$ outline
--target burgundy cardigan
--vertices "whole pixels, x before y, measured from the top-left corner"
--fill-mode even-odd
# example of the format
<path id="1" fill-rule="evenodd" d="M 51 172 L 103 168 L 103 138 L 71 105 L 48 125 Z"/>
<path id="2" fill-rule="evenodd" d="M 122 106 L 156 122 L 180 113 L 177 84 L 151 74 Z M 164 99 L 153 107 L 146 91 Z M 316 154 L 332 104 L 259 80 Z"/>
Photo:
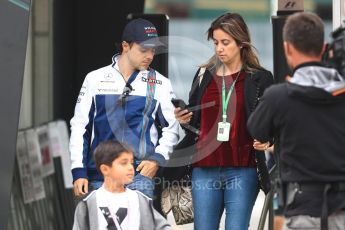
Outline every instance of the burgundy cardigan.
<path id="1" fill-rule="evenodd" d="M 205 90 L 201 100 L 201 105 L 205 105 L 213 102 L 213 106 L 202 108 L 201 112 L 200 129 L 200 133 L 196 147 L 197 156 L 200 160 L 195 163 L 193 167 L 255 167 L 255 157 L 253 145 L 253 140 L 249 134 L 246 127 L 246 117 L 244 95 L 244 82 L 246 75 L 244 72 L 236 73 L 224 77 L 226 86 L 226 93 L 228 93 L 230 86 L 238 75 L 239 74 L 234 90 L 231 96 L 227 110 L 227 121 L 231 123 L 230 140 L 226 142 L 220 142 L 216 140 L 218 122 L 222 121 L 222 98 L 221 94 L 222 84 L 222 77 L 218 76 L 213 77 L 210 83 Z"/>

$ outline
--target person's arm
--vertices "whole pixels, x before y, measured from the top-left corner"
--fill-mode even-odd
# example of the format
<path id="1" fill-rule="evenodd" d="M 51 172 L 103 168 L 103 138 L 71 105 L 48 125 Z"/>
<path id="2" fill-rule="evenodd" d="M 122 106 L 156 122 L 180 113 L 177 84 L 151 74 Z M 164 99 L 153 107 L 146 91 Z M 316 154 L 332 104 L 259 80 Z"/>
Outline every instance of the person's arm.
<path id="1" fill-rule="evenodd" d="M 88 191 L 88 183 L 87 170 L 84 164 L 86 158 L 89 151 L 92 133 L 93 117 L 95 106 L 93 102 L 93 98 L 90 87 L 88 76 L 85 79 L 80 91 L 76 104 L 74 116 L 71 120 L 71 134 L 69 147 L 70 151 L 71 159 L 71 165 L 73 178 L 74 194 L 77 196 L 85 195 Z"/>
<path id="2" fill-rule="evenodd" d="M 190 131 L 195 133 L 196 130 L 195 127 L 191 127 L 189 124 L 193 117 L 193 112 L 186 109 L 176 108 L 175 107 L 174 112 L 175 117 L 181 125 L 182 129 L 186 131 Z M 205 74 L 206 69 L 199 68 L 195 74 L 195 75 L 192 82 L 191 88 L 189 94 L 188 107 L 192 108 L 196 106 L 197 104 L 196 100 L 197 98 L 197 94 L 199 86 L 204 74 Z"/>
<path id="3" fill-rule="evenodd" d="M 253 111 L 248 120 L 247 125 L 249 131 L 252 137 L 262 143 L 266 143 L 273 139 L 274 135 L 274 120 L 275 110 L 276 104 L 275 106 L 276 101 L 272 92 L 275 89 L 269 88 L 260 99 L 259 103 L 255 110 Z"/>
<path id="4" fill-rule="evenodd" d="M 264 70 L 262 73 L 264 73 L 263 74 L 260 79 L 261 81 L 260 85 L 260 89 L 258 97 L 261 98 L 266 89 L 274 83 L 274 79 L 272 73 L 269 71 Z M 272 139 L 264 143 L 261 142 L 255 139 L 253 145 L 254 149 L 260 151 L 267 151 L 270 147 L 271 145 L 271 148 L 273 144 L 273 140 Z"/>

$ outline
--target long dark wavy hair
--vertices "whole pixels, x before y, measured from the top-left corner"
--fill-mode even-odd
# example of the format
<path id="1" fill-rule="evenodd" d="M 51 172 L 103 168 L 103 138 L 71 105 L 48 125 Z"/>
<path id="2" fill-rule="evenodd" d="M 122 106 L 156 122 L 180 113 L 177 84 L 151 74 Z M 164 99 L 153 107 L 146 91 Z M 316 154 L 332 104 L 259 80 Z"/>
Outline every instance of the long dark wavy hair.
<path id="1" fill-rule="evenodd" d="M 257 56 L 255 52 L 254 53 L 255 47 L 251 43 L 249 31 L 247 26 L 241 15 L 234 13 L 227 13 L 222 15 L 213 21 L 210 27 L 207 32 L 207 40 L 213 39 L 213 33 L 215 29 L 220 29 L 231 36 L 236 42 L 238 46 L 242 47 L 240 52 L 242 64 L 243 64 L 242 69 L 247 72 L 253 73 L 262 68 L 260 64 Z M 207 63 L 202 65 L 201 67 L 205 67 L 209 69 L 213 69 L 214 68 L 218 69 L 222 64 L 216 54 L 214 54 Z"/>

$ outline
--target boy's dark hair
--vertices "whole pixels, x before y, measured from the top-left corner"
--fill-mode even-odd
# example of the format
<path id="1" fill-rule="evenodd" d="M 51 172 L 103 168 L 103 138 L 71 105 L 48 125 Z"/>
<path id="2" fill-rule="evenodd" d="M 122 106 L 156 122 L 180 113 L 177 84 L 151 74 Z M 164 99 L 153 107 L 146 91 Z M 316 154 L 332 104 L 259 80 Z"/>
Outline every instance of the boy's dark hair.
<path id="1" fill-rule="evenodd" d="M 304 12 L 299 12 L 301 13 L 296 13 L 288 17 L 286 22 L 283 28 L 283 40 L 288 42 L 292 44 L 297 50 L 307 55 L 317 56 L 321 54 L 324 43 L 324 25 L 320 17 L 319 18 L 316 14 Z"/>
<path id="2" fill-rule="evenodd" d="M 103 163 L 104 164 L 108 166 L 111 166 L 113 161 L 117 158 L 124 152 L 131 153 L 133 154 L 133 150 L 127 145 L 116 140 L 109 140 L 101 143 L 97 146 L 94 152 L 94 160 L 96 167 L 96 168 L 101 174 L 100 167 Z"/>

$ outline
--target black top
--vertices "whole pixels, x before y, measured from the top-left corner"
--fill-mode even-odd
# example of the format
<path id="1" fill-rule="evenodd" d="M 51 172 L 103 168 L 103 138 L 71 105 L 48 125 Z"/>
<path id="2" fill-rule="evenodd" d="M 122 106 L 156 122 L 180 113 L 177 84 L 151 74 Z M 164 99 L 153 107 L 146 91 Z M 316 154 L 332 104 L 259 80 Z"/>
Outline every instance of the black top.
<path id="1" fill-rule="evenodd" d="M 302 183 L 311 182 L 345 182 L 345 95 L 333 96 L 328 92 L 323 89 L 311 86 L 304 86 L 288 82 L 276 85 L 272 86 L 266 90 L 258 106 L 248 121 L 248 128 L 253 137 L 264 142 L 274 137 L 275 141 L 275 151 L 279 156 L 280 160 L 281 178 L 283 182 L 298 182 Z M 322 192 L 314 192 L 310 194 L 298 195 L 294 203 L 287 210 L 287 215 L 303 215 L 320 216 L 322 196 Z M 340 208 L 345 207 L 345 192 L 335 195 L 332 191 L 329 197 L 329 213 Z"/>

